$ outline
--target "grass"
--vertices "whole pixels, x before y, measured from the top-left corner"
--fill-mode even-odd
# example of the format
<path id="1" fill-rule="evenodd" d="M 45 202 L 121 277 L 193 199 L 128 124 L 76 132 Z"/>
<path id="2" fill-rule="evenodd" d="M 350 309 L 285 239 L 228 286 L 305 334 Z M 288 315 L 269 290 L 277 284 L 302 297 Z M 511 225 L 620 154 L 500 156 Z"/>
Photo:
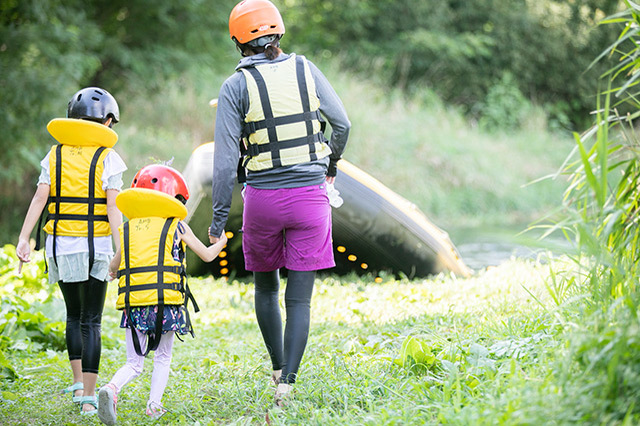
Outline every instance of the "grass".
<path id="1" fill-rule="evenodd" d="M 273 388 L 268 382 L 271 367 L 253 313 L 253 284 L 204 278 L 189 280 L 203 311 L 194 315 L 197 338 L 175 343 L 170 381 L 163 402 L 170 411 L 159 424 L 264 424 L 267 415 L 271 424 L 529 424 L 558 414 L 556 405 L 546 406 L 552 399 L 561 404 L 563 395 L 548 395 L 539 391 L 553 381 L 554 360 L 563 349 L 562 333 L 552 315 L 543 308 L 550 299 L 544 285 L 549 266 L 534 262 L 513 260 L 464 280 L 442 275 L 426 280 L 395 280 L 388 277 L 380 285 L 367 278 L 327 276 L 317 280 L 312 306 L 312 329 L 294 398 L 284 409 L 273 406 Z M 65 352 L 31 350 L 27 343 L 22 351 L 10 351 L 10 359 L 18 368 L 19 380 L 1 382 L 0 423 L 10 425 L 80 424 L 86 422 L 67 398 L 57 393 L 71 381 Z M 119 329 L 119 312 L 114 309 L 115 285 L 110 286 L 103 324 L 103 349 L 99 384 L 104 384 L 125 361 L 123 330 Z M 120 424 L 148 424 L 144 411 L 150 381 L 151 361 L 147 361 L 144 374 L 121 391 L 118 416 Z"/>

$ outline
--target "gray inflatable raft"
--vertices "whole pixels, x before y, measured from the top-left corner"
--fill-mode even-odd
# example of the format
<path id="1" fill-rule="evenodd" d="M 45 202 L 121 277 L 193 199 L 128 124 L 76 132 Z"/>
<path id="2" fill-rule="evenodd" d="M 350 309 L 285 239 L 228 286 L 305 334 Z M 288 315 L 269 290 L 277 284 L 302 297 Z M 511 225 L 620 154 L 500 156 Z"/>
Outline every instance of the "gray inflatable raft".
<path id="1" fill-rule="evenodd" d="M 360 274 L 377 274 L 383 271 L 412 278 L 428 276 L 442 272 L 450 272 L 460 276 L 469 276 L 472 272 L 464 263 L 446 233 L 430 222 L 418 208 L 351 163 L 341 159 L 335 186 L 344 202 L 339 208 L 332 208 L 333 242 L 336 267 L 325 271 L 341 275 L 353 272 Z M 183 173 L 190 189 L 190 198 L 186 204 L 189 214 L 186 219 L 197 236 L 203 241 L 208 241 L 207 230 L 211 222 L 212 208 L 211 192 L 214 142 L 201 145 L 194 150 Z M 240 193 L 242 187 L 239 183 L 234 190 L 233 199 L 226 228 L 229 239 L 227 246 L 217 259 L 207 265 L 188 250 L 188 271 L 190 275 L 241 276 L 249 274 L 244 268 L 241 240 L 242 216 L 242 201 Z"/>

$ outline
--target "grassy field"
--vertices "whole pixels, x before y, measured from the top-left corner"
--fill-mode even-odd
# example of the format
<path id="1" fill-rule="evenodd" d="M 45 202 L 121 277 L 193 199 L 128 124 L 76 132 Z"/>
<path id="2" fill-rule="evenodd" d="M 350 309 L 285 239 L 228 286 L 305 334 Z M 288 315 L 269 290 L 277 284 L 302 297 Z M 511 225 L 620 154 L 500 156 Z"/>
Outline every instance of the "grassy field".
<path id="1" fill-rule="evenodd" d="M 170 411 L 159 423 L 193 425 L 242 424 L 448 424 L 625 424 L 624 407 L 613 411 L 610 398 L 595 391 L 610 379 L 597 366 L 607 342 L 567 313 L 565 305 L 586 297 L 571 291 L 551 273 L 548 261 L 513 259 L 464 279 L 444 275 L 412 281 L 383 276 L 382 284 L 368 278 L 327 276 L 318 279 L 312 306 L 312 329 L 294 398 L 284 409 L 274 407 L 269 363 L 253 312 L 253 285 L 249 282 L 227 282 L 206 277 L 189 280 L 203 312 L 194 315 L 198 337 L 176 343 L 169 385 L 163 402 Z M 543 117 L 533 114 L 522 129 L 509 132 L 486 133 L 426 92 L 408 97 L 342 72 L 336 64 L 320 65 L 346 104 L 354 129 L 344 157 L 411 201 L 446 230 L 520 224 L 533 220 L 559 205 L 566 183 L 558 179 L 529 185 L 533 181 L 557 171 L 573 145 L 569 136 L 547 132 Z M 58 392 L 71 382 L 62 336 L 64 307 L 56 288 L 53 299 L 41 305 L 49 293 L 39 270 L 19 278 L 14 275 L 15 259 L 3 260 L 0 252 L 0 378 L 0 425 L 99 423 L 80 416 L 76 407 Z M 150 162 L 171 160 L 178 169 L 184 168 L 193 148 L 212 139 L 215 111 L 208 106 L 228 72 L 195 71 L 148 93 L 132 93 L 123 104 L 117 149 L 129 166 L 124 182 L 129 182 L 138 168 Z M 103 352 L 99 384 L 104 384 L 125 360 L 123 331 L 118 328 L 120 314 L 114 309 L 115 287 L 111 285 L 103 323 Z M 149 424 L 143 413 L 149 387 L 151 364 L 148 360 L 145 373 L 120 393 L 119 424 Z M 27 299 L 14 316 L 14 295 Z M 591 335 L 591 351 L 579 347 Z M 555 259 L 550 265 L 563 270 L 566 264 Z M 23 284 L 36 281 L 35 289 Z"/>
<path id="2" fill-rule="evenodd" d="M 378 425 L 383 424 L 563 424 L 581 416 L 569 408 L 574 396 L 563 395 L 561 364 L 566 348 L 563 330 L 553 312 L 554 303 L 547 288 L 549 265 L 533 261 L 513 260 L 464 280 L 442 275 L 426 280 L 396 280 L 386 276 L 380 284 L 368 278 L 326 276 L 317 280 L 312 306 L 312 330 L 293 400 L 284 408 L 273 406 L 273 387 L 269 384 L 270 366 L 253 313 L 253 285 L 248 282 L 228 282 L 206 278 L 189 280 L 203 311 L 194 315 L 197 336 L 175 344 L 171 376 L 163 402 L 170 411 L 158 423 L 193 425 L 246 424 L 292 424 Z M 71 382 L 65 350 L 46 350 L 25 338 L 6 353 L 19 378 L 0 381 L 0 423 L 4 425 L 91 424 L 68 399 L 58 393 Z M 125 361 L 124 332 L 118 328 L 119 312 L 114 309 L 115 287 L 110 287 L 103 323 L 103 350 L 99 384 L 104 384 Z M 148 359 L 145 372 L 121 392 L 118 410 L 120 424 L 149 424 L 144 413 L 152 363 Z M 45 311 L 61 322 L 64 309 L 61 300 L 56 297 Z"/>

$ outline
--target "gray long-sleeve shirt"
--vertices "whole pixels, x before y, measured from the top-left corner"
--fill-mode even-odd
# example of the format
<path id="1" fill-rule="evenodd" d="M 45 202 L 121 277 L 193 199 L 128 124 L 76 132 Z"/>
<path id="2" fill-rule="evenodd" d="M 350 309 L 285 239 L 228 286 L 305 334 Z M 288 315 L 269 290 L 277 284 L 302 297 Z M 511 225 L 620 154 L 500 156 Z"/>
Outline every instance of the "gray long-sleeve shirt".
<path id="1" fill-rule="evenodd" d="M 245 76 L 240 72 L 236 72 L 223 83 L 219 92 L 215 130 L 215 145 L 212 193 L 213 203 L 213 216 L 210 232 L 212 236 L 219 237 L 226 224 L 232 199 L 232 194 L 236 181 L 242 131 L 245 117 L 249 109 L 249 98 Z M 247 171 L 247 184 L 260 189 L 292 188 L 320 184 L 325 181 L 329 162 L 335 163 L 340 159 L 345 148 L 351 125 L 342 102 L 324 75 L 312 62 L 307 60 L 316 86 L 316 92 L 320 102 L 319 111 L 331 126 L 332 132 L 328 143 L 332 152 L 330 156 L 314 161 L 259 171 Z M 287 59 L 291 56 L 283 53 L 271 62 L 263 53 L 243 58 L 236 67 L 236 71 L 244 67 L 272 62 L 279 62 Z"/>

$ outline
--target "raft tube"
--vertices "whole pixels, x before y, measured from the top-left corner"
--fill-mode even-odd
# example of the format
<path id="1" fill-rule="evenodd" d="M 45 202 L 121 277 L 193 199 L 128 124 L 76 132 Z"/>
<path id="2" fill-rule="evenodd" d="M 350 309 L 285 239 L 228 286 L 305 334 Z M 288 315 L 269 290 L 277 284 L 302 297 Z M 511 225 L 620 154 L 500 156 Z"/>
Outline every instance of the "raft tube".
<path id="1" fill-rule="evenodd" d="M 379 275 L 382 271 L 410 278 L 424 277 L 443 272 L 449 272 L 466 278 L 472 272 L 463 262 L 447 233 L 437 227 L 412 203 L 400 196 L 371 176 L 354 165 L 343 159 L 338 164 L 338 171 L 335 186 L 344 202 L 339 208 L 332 208 L 333 243 L 336 266 L 325 272 L 341 275 L 354 272 L 359 275 L 370 274 Z M 191 228 L 202 241 L 208 241 L 207 231 L 212 217 L 211 187 L 212 183 L 214 141 L 202 145 L 194 150 L 183 173 L 190 190 L 190 197 L 186 205 L 188 212 L 187 220 Z M 227 246 L 213 262 L 205 264 L 188 250 L 187 266 L 189 275 L 242 276 L 251 274 L 245 270 L 241 244 L 242 213 L 241 184 L 235 186 L 226 230 L 229 241 Z"/>

